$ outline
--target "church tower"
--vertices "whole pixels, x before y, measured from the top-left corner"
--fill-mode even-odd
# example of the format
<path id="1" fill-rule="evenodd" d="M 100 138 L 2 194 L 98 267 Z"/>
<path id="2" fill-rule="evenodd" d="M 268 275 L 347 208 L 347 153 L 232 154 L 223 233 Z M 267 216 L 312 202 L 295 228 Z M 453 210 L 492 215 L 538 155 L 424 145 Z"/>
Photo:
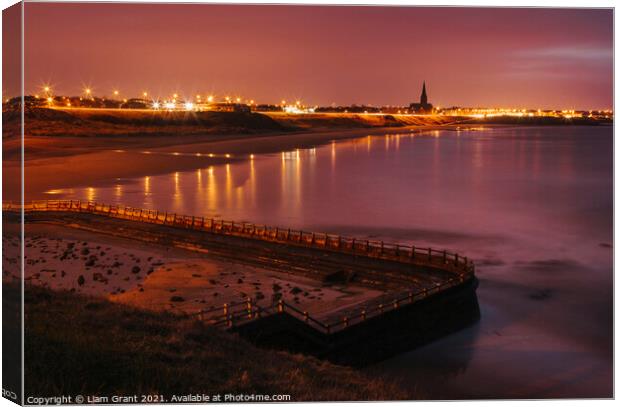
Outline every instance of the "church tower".
<path id="1" fill-rule="evenodd" d="M 428 103 L 426 91 L 425 84 L 425 80 L 423 83 L 423 87 L 422 92 L 420 98 L 420 105 L 426 106 Z"/>
<path id="2" fill-rule="evenodd" d="M 409 108 L 413 113 L 422 114 L 433 114 L 433 106 L 428 101 L 428 97 L 427 97 L 425 81 L 423 81 L 423 85 L 419 103 L 410 103 Z"/>

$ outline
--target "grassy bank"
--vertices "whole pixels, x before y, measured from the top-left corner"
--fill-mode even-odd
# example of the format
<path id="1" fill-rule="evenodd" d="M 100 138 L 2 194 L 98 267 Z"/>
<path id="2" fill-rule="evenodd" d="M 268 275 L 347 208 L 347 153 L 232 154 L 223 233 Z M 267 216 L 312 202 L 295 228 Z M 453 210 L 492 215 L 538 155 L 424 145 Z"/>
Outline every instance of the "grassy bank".
<path id="1" fill-rule="evenodd" d="M 253 139 L 268 136 L 285 136 L 318 132 L 366 131 L 417 126 L 421 127 L 441 125 L 451 121 L 447 118 L 431 117 L 379 116 L 350 114 L 332 115 L 324 114 L 302 115 L 223 112 L 197 112 L 100 109 L 57 109 L 36 108 L 25 110 L 25 144 L 26 160 L 58 156 L 66 156 L 103 150 L 120 149 L 137 149 L 165 147 L 198 143 Z M 21 113 L 16 111 L 3 111 L 3 151 L 5 160 L 18 160 L 21 149 L 20 140 L 20 127 Z"/>
<path id="2" fill-rule="evenodd" d="M 195 320 L 164 313 L 151 313 L 93 298 L 80 296 L 69 292 L 57 292 L 29 286 L 26 293 L 26 395 L 50 396 L 65 394 L 103 395 L 162 394 L 168 399 L 173 395 L 193 394 L 291 394 L 291 401 L 312 400 L 381 400 L 408 399 L 413 397 L 395 385 L 376 378 L 368 377 L 352 369 L 333 365 L 310 357 L 260 349 L 237 337 L 214 329 Z"/>
<path id="3" fill-rule="evenodd" d="M 448 118 L 434 117 L 414 117 L 383 115 L 331 114 L 294 115 L 273 113 L 199 112 L 98 109 L 56 109 L 36 108 L 25 111 L 26 136 L 69 137 L 116 136 L 162 136 L 232 134 L 245 134 L 280 133 L 321 129 L 365 128 L 382 127 L 400 127 L 416 125 L 435 125 L 447 122 Z M 5 136 L 19 136 L 19 112 L 8 111 L 3 113 L 5 127 Z"/>

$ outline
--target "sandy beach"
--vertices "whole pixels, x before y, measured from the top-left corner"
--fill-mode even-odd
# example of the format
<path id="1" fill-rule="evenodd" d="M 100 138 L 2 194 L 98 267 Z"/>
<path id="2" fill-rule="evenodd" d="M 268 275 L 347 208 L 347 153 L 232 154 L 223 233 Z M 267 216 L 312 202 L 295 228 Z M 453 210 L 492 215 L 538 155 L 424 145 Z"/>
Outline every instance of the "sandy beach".
<path id="1" fill-rule="evenodd" d="M 28 124 L 24 140 L 25 155 L 26 199 L 50 199 L 46 192 L 53 188 L 85 187 L 96 184 L 101 185 L 123 179 L 163 174 L 178 171 L 187 171 L 247 159 L 253 154 L 272 153 L 316 146 L 336 140 L 384 134 L 409 133 L 477 126 L 474 124 L 455 124 L 455 118 L 398 116 L 397 126 L 379 116 L 365 115 L 290 115 L 280 114 L 262 115 L 268 124 L 253 119 L 242 126 L 226 116 L 224 123 L 208 125 L 194 117 L 167 117 L 163 111 L 160 120 L 171 120 L 165 125 L 152 121 L 153 112 L 114 111 L 106 112 L 55 109 L 44 113 L 54 117 L 39 117 L 43 112 L 25 118 Z M 9 122 L 3 136 L 5 161 L 3 165 L 6 200 L 19 199 L 10 192 L 19 190 L 20 168 L 20 146 L 18 129 Z"/>
<path id="2" fill-rule="evenodd" d="M 382 291 L 352 284 L 330 284 L 302 276 L 211 258 L 208 254 L 176 248 L 145 244 L 137 241 L 48 224 L 27 224 L 25 241 L 26 283 L 57 290 L 67 290 L 78 293 L 106 298 L 112 301 L 154 311 L 168 311 L 188 313 L 195 313 L 250 299 L 260 306 L 267 307 L 281 299 L 306 311 L 317 317 L 326 316 L 334 309 L 349 307 L 382 296 Z M 5 261 L 15 257 L 18 248 L 16 235 L 4 234 L 3 247 L 8 248 L 3 255 Z M 6 270 L 3 277 L 8 281 L 13 277 Z"/>

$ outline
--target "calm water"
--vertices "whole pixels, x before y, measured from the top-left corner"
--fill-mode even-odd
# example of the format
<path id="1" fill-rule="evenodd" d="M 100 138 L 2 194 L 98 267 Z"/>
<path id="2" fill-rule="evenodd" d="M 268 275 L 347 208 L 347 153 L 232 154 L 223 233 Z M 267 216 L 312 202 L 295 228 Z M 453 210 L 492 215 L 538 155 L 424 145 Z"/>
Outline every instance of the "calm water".
<path id="1" fill-rule="evenodd" d="M 482 321 L 474 327 L 371 368 L 425 390 L 429 397 L 512 397 L 611 396 L 612 352 L 612 127 L 543 127 L 375 136 L 337 142 L 315 148 L 256 156 L 248 160 L 186 172 L 116 181 L 116 185 L 56 191 L 59 198 L 86 199 L 240 221 L 246 221 L 420 244 L 452 249 L 477 260 Z"/>

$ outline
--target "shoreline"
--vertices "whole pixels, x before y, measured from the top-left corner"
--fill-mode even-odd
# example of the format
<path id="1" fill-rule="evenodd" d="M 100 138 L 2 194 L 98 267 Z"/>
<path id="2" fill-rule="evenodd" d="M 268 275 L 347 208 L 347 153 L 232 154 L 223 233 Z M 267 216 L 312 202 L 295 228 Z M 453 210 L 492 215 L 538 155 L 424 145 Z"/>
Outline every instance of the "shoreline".
<path id="1" fill-rule="evenodd" d="M 186 171 L 250 159 L 250 154 L 269 154 L 301 148 L 309 148 L 327 144 L 332 141 L 351 139 L 386 134 L 424 133 L 442 130 L 455 130 L 459 128 L 479 128 L 480 124 L 445 124 L 440 125 L 351 129 L 337 129 L 326 131 L 304 131 L 289 133 L 278 133 L 243 135 L 235 135 L 224 140 L 220 138 L 204 141 L 192 136 L 183 137 L 173 144 L 163 143 L 157 140 L 150 146 L 126 144 L 135 140 L 124 139 L 125 145 L 119 145 L 123 148 L 91 151 L 75 143 L 73 152 L 60 156 L 43 157 L 25 160 L 25 176 L 28 180 L 25 193 L 26 200 L 51 198 L 44 192 L 53 189 L 63 189 L 93 186 L 109 185 L 129 179 Z M 19 191 L 19 162 L 5 161 L 4 168 L 7 191 Z M 8 194 L 5 200 L 14 200 L 19 199 Z M 120 154 L 130 156 L 119 159 Z M 498 127 L 493 124 L 484 127 Z M 82 139 L 81 144 L 88 143 Z"/>

